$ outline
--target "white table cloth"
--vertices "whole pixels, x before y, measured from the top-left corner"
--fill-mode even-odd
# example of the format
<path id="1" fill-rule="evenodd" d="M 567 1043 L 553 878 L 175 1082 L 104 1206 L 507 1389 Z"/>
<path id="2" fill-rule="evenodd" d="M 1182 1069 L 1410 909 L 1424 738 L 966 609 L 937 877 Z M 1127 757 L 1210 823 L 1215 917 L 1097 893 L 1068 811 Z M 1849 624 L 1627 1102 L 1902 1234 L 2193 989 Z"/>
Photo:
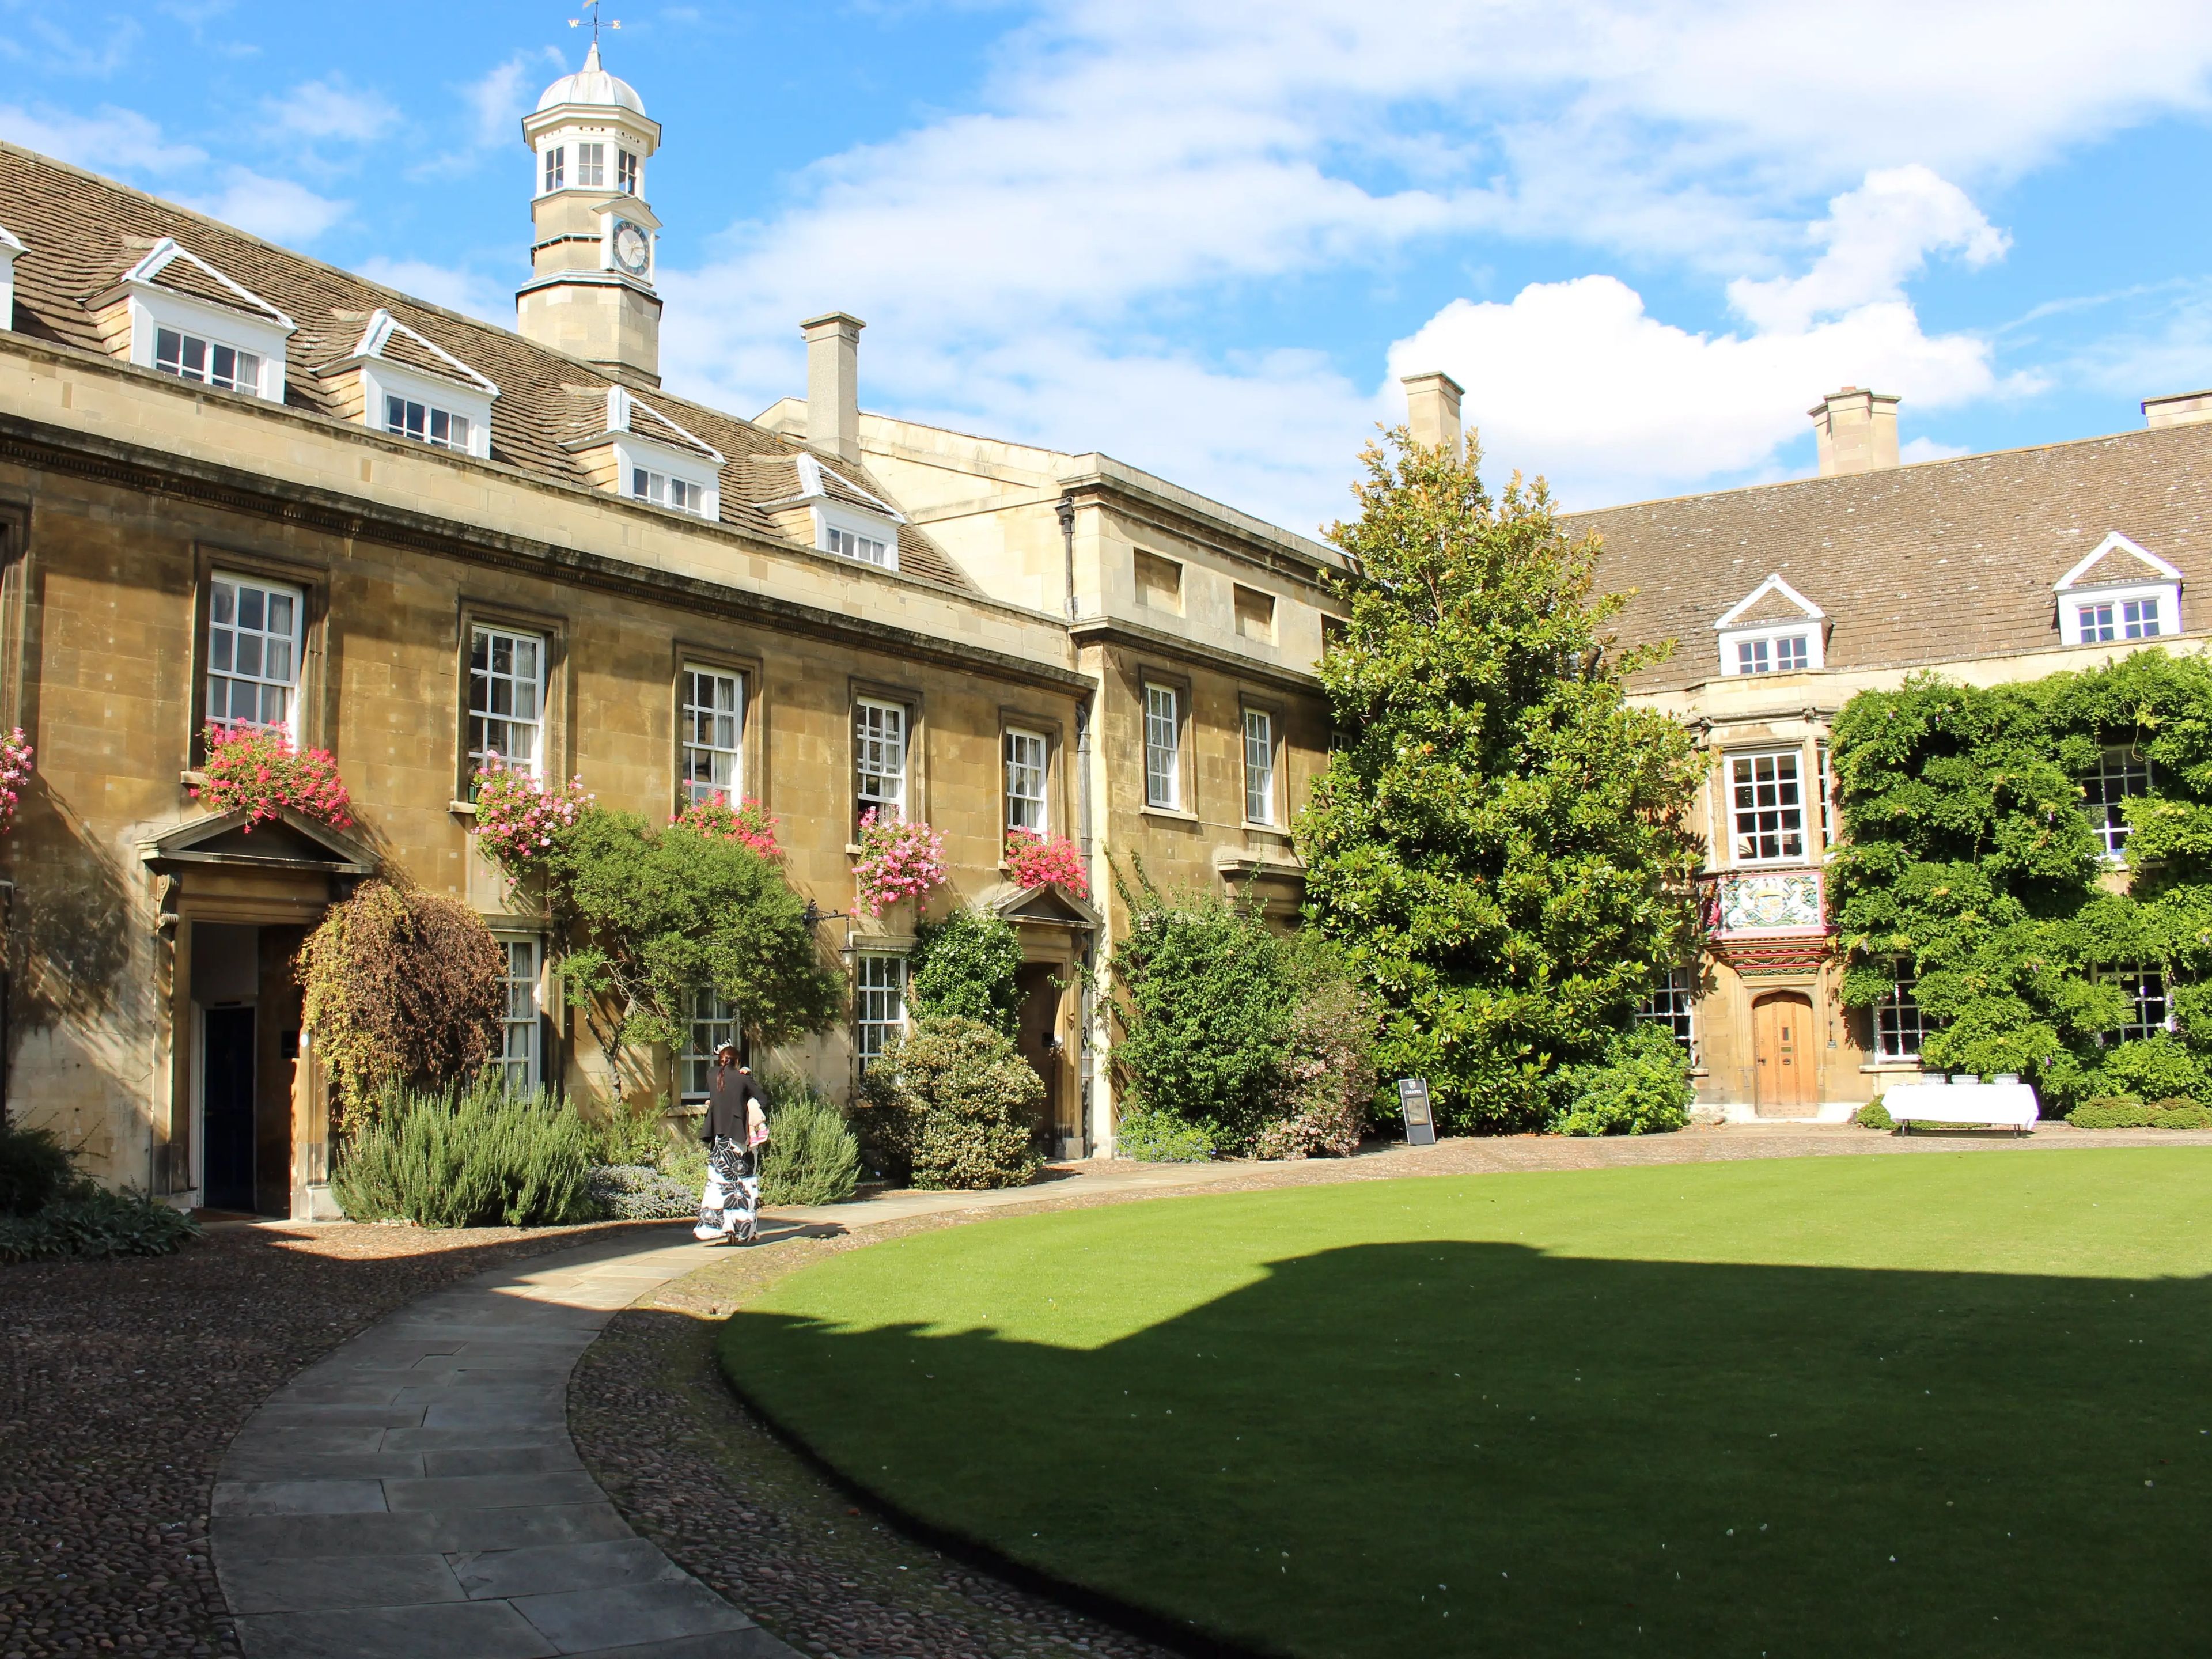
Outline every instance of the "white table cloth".
<path id="1" fill-rule="evenodd" d="M 1882 1101 L 1892 1119 L 1902 1126 L 1916 1122 L 2008 1127 L 2025 1132 L 2038 1121 L 2040 1110 L 2033 1088 L 2024 1084 L 1939 1084 L 1924 1082 L 1898 1085 L 1887 1091 Z"/>

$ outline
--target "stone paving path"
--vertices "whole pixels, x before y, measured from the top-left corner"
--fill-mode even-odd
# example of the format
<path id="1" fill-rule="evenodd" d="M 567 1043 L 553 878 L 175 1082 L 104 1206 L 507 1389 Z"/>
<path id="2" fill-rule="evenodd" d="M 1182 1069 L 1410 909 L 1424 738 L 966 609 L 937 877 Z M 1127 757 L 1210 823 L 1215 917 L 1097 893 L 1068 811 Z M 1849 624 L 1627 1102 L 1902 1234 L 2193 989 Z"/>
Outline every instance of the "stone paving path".
<path id="1" fill-rule="evenodd" d="M 632 1532 L 581 1464 L 566 1429 L 566 1380 L 574 1363 L 613 1315 L 658 1285 L 701 1266 L 702 1250 L 684 1231 L 593 1245 L 494 1271 L 416 1302 L 347 1342 L 269 1398 L 225 1455 L 214 1496 L 211 1544 L 216 1570 L 248 1659 L 795 1659 L 795 1655 Z"/>

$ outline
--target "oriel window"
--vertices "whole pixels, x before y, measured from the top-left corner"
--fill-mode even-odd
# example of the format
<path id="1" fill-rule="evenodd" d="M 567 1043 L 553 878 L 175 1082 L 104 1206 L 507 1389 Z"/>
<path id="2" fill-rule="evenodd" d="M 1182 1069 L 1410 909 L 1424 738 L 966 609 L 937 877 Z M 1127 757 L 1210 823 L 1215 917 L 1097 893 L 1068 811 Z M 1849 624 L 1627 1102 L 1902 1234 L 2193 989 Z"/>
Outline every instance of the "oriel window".
<path id="1" fill-rule="evenodd" d="M 1805 856 L 1804 824 L 1800 755 L 1796 750 L 1729 757 L 1734 862 L 1740 865 L 1800 860 Z"/>

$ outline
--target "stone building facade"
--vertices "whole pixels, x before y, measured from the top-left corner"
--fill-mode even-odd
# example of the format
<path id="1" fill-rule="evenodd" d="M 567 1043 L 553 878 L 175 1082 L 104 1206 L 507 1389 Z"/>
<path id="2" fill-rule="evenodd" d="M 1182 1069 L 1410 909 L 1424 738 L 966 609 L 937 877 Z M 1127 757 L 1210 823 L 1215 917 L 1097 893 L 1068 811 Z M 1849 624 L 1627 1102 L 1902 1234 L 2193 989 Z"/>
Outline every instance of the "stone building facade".
<path id="1" fill-rule="evenodd" d="M 850 918 L 857 810 L 881 800 L 943 832 L 952 877 L 929 909 L 980 903 L 1015 921 L 1028 963 L 1021 1043 L 1048 1084 L 1043 1139 L 1062 1156 L 1109 1151 L 1114 1116 L 1103 1019 L 1073 971 L 1110 953 L 1116 925 L 1107 855 L 1137 855 L 1170 880 L 1258 883 L 1285 908 L 1297 890 L 1286 827 L 1326 750 L 1314 670 L 1335 553 L 1100 456 L 1048 457 L 859 415 L 855 319 L 811 322 L 809 398 L 748 422 L 661 390 L 654 218 L 642 189 L 661 129 L 594 54 L 526 120 L 536 237 L 516 334 L 445 312 L 34 154 L 0 145 L 0 726 L 21 725 L 38 748 L 38 774 L 7 843 L 6 1114 L 56 1128 L 106 1180 L 145 1186 L 179 1204 L 305 1216 L 330 1213 L 328 1091 L 301 1014 L 291 954 L 329 906 L 380 866 L 474 905 L 507 945 L 511 994 L 502 1053 L 514 1079 L 602 1099 L 611 1081 L 549 979 L 542 920 L 514 900 L 471 843 L 468 779 L 486 750 L 655 818 L 708 790 L 759 800 L 776 821 L 793 884 L 830 915 L 817 937 L 853 987 L 849 1021 L 770 1059 L 843 1094 L 868 1053 L 901 1024 L 915 906 Z M 333 751 L 360 817 L 349 832 L 295 817 L 246 830 L 193 798 L 208 724 L 244 719 Z M 1010 884 L 1001 859 L 1011 824 L 1073 837 L 1089 855 L 1092 896 Z M 641 1056 L 630 1087 L 682 1098 L 734 1012 L 704 999 L 689 1052 Z M 908 462 L 939 442 L 959 453 L 949 468 Z"/>
<path id="2" fill-rule="evenodd" d="M 1634 696 L 1692 726 L 1712 762 L 1694 817 L 1708 844 L 1706 957 L 1680 970 L 1646 1008 L 1691 1047 L 1703 1107 L 1729 1115 L 1841 1117 L 1918 1067 L 1923 1021 L 1906 981 L 1879 1011 L 1846 1011 L 1837 1000 L 1841 970 L 1825 919 L 1824 866 L 1839 832 L 1827 757 L 1831 720 L 1852 696 L 1926 670 L 1982 686 L 2095 666 L 2149 644 L 2179 654 L 2202 652 L 2212 624 L 2190 586 L 2212 563 L 2212 396 L 2198 392 L 2147 402 L 2143 430 L 2024 449 L 1900 466 L 1895 398 L 1847 386 L 1814 406 L 1820 477 L 1577 514 L 1570 528 L 1601 538 L 1600 585 L 1631 596 L 1619 628 L 1624 641 L 1674 641 L 1673 656 L 1635 678 Z M 2143 784 L 2141 757 L 2112 750 L 2083 785 L 2085 805 L 2116 861 L 2124 830 L 2117 802 Z"/>

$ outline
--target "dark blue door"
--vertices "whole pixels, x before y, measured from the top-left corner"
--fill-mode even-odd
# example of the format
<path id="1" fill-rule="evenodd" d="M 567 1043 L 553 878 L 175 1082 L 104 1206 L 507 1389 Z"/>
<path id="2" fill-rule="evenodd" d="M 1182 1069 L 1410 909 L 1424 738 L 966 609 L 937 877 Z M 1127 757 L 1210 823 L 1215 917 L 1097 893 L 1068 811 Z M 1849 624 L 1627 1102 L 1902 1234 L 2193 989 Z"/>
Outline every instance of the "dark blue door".
<path id="1" fill-rule="evenodd" d="M 203 1204 L 206 1208 L 252 1212 L 255 1209 L 255 1012 L 251 1006 L 210 1007 L 204 1013 Z"/>

